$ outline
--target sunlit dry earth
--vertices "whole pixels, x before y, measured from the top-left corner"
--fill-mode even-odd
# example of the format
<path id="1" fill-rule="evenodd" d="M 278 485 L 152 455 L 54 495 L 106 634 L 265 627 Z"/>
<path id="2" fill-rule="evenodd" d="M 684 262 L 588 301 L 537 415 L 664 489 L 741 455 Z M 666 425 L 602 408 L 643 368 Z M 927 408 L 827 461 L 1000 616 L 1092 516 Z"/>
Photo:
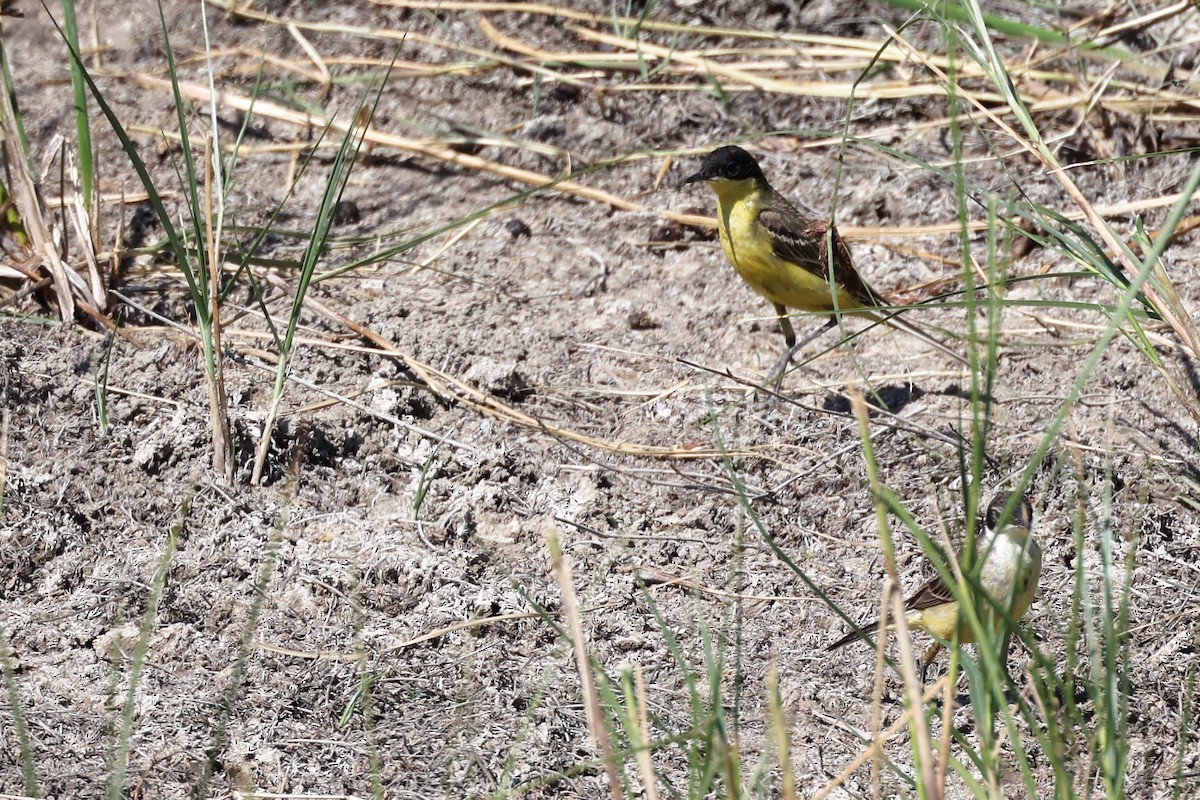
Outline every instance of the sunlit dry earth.
<path id="1" fill-rule="evenodd" d="M 920 342 L 876 327 L 840 347 L 831 333 L 808 349 L 777 400 L 753 392 L 783 347 L 769 305 L 740 283 L 706 229 L 672 224 L 661 212 L 713 214 L 705 187 L 679 187 L 707 145 L 745 139 L 778 189 L 816 216 L 827 216 L 837 176 L 836 215 L 867 281 L 908 301 L 963 288 L 954 186 L 913 159 L 945 168 L 954 161 L 943 96 L 856 100 L 839 174 L 845 101 L 751 91 L 623 91 L 655 77 L 553 66 L 539 76 L 487 58 L 521 59 L 486 28 L 542 51 L 614 51 L 541 14 L 423 11 L 360 3 L 268 3 L 252 10 L 358 32 L 260 22 L 206 6 L 218 84 L 248 96 L 261 68 L 269 100 L 348 115 L 394 53 L 399 61 L 372 117 L 377 129 L 400 136 L 486 135 L 479 159 L 555 177 L 595 164 L 578 182 L 638 205 L 635 211 L 553 190 L 527 196 L 399 254 L 314 285 L 261 486 L 250 486 L 251 464 L 274 386 L 276 352 L 247 278 L 229 292 L 224 312 L 229 411 L 239 453 L 232 486 L 211 473 L 208 390 L 189 322 L 186 290 L 165 253 L 129 259 L 116 335 L 38 322 L 55 314 L 32 296 L 7 306 L 2 335 L 7 467 L 3 489 L 4 629 L 40 792 L 55 797 L 95 796 L 113 773 L 111 753 L 122 710 L 133 704 L 126 796 L 178 797 L 198 786 L 212 752 L 212 793 L 409 797 L 607 796 L 570 646 L 553 627 L 562 609 L 546 538 L 556 528 L 569 559 L 593 659 L 611 675 L 636 664 L 659 740 L 697 723 L 687 681 L 699 681 L 698 701 L 722 704 L 746 772 L 779 772 L 769 739 L 768 674 L 777 671 L 799 796 L 810 796 L 853 762 L 869 729 L 875 665 L 866 645 L 824 653 L 847 627 L 780 557 L 784 555 L 856 620 L 876 614 L 884 568 L 866 462 L 847 393 L 874 387 L 892 407 L 870 421 L 879 478 L 934 537 L 962 535 L 963 457 L 972 431 L 971 375 Z M 1026 628 L 1063 670 L 1076 569 L 1097 589 L 1103 536 L 1129 589 L 1129 797 L 1168 796 L 1200 767 L 1193 712 L 1200 531 L 1197 512 L 1196 369 L 1167 327 L 1150 325 L 1165 374 L 1120 335 L 1104 354 L 1030 485 L 1046 567 Z M 985 499 L 1029 465 L 1108 320 L 1094 309 L 1032 302 L 1117 303 L 1114 286 L 1046 248 L 1014 258 L 1003 312 L 986 435 Z M 344 190 L 360 219 L 339 225 L 319 271 L 344 265 L 508 199 L 530 187 L 516 179 L 373 143 Z M 96 24 L 80 9 L 83 39 L 100 29 L 99 86 L 136 141 L 175 214 L 183 214 L 177 175 L 177 127 L 170 93 L 143 78 L 166 76 L 158 20 L 139 3 L 109 3 Z M 63 47 L 41 8 L 25 3 L 3 32 L 37 158 L 74 136 Z M 319 129 L 256 116 L 229 186 L 229 239 L 245 243 L 273 214 Z M 873 6 L 768 4 L 744 17 L 738 4 L 660 4 L 652 19 L 771 32 L 802 31 L 876 42 L 906 18 Z M 971 221 L 1025 197 L 1066 214 L 1079 210 L 1057 181 L 989 124 L 986 138 L 965 119 L 962 143 Z M 1076 107 L 1037 119 L 1082 161 L 1195 145 L 1188 122 L 1152 121 L 1101 106 L 1081 121 Z M 1098 209 L 1134 202 L 1155 231 L 1193 166 L 1187 154 L 1078 167 L 1071 176 Z M 102 117 L 97 113 L 102 249 L 129 235 L 138 183 Z M 297 261 L 330 169 L 325 149 L 296 185 L 257 256 Z M 181 80 L 205 84 L 199 3 L 164 3 Z M 1168 248 L 1165 261 L 1185 308 L 1200 303 L 1196 237 L 1188 233 Z M 909 313 L 966 352 L 967 312 L 950 302 Z M 5 702 L 0 792 L 26 793 L 10 702 Z M 276 322 L 287 318 L 294 269 L 255 267 Z M 125 694 L 156 575 L 166 570 L 136 696 Z M 687 791 L 688 760 L 681 744 L 655 751 L 661 781 Z M 895 525 L 905 588 L 929 575 L 920 548 Z M 903 713 L 901 682 L 889 671 L 882 700 L 885 726 Z M 735 38 L 684 32 L 678 50 L 748 45 Z M 1027 730 L 1036 786 L 1048 795 L 1055 776 Z M 924 81 L 918 65 L 904 64 L 867 80 Z M 868 796 L 869 768 L 863 767 L 834 796 Z M 236 137 L 242 112 L 219 106 L 222 137 Z M 912 764 L 903 735 L 884 748 L 899 766 Z M 1077 786 L 1087 783 L 1087 741 L 1076 741 Z M 1018 646 L 1009 659 L 1019 686 L 1031 657 Z M 917 46 L 937 48 L 937 29 L 909 29 Z M 973 234 L 971 256 L 987 270 L 988 242 Z M 1128 210 L 1109 217 L 1124 237 L 1135 232 Z M 312 52 L 338 81 L 323 92 Z M 884 796 L 906 791 L 897 775 L 884 772 Z M 671 33 L 645 30 L 645 41 L 671 47 Z M 193 106 L 193 135 L 204 129 L 207 107 Z M 1013 798 L 1027 791 L 1016 773 L 1005 776 Z M 609 35 L 612 22 L 570 22 Z M 719 699 L 707 687 L 711 671 L 723 676 Z M 608 16 L 607 2 L 570 5 Z M 152 222 L 137 246 L 164 236 Z M 481 393 L 467 403 L 456 382 Z"/>

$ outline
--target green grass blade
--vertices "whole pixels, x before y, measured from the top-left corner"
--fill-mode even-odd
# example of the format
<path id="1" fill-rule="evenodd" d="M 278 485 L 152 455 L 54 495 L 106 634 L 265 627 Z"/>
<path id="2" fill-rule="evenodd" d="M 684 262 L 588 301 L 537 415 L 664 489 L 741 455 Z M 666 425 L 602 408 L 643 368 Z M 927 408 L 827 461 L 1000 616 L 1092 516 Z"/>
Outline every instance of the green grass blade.
<path id="1" fill-rule="evenodd" d="M 149 587 L 149 592 L 138 639 L 130 656 L 128 671 L 126 678 L 127 686 L 115 742 L 110 758 L 107 792 L 108 800 L 122 800 L 125 796 L 125 779 L 128 768 L 128 756 L 132 741 L 133 722 L 137 706 L 137 697 L 146 656 L 155 627 L 158 608 L 164 593 L 168 574 L 178 541 L 186 526 L 195 492 L 194 487 L 178 508 L 175 521 L 168 533 L 164 550 L 160 558 L 158 567 Z"/>
<path id="2" fill-rule="evenodd" d="M 12 725 L 17 741 L 24 794 L 30 797 L 41 797 L 34 767 L 34 760 L 28 723 L 23 710 L 23 705 L 16 683 L 11 651 L 9 647 L 6 631 L 0 626 L 0 663 L 12 721 Z"/>
<path id="3" fill-rule="evenodd" d="M 23 123 L 23 117 L 18 100 L 16 90 L 16 84 L 12 72 L 8 49 L 5 44 L 6 38 L 3 31 L 3 15 L 0 15 L 0 70 L 2 70 L 3 84 L 2 90 L 8 95 L 10 104 L 14 112 L 12 124 L 17 134 L 21 152 L 24 156 L 31 174 L 37 174 L 32 161 L 29 158 L 30 149 L 29 142 Z"/>
<path id="4" fill-rule="evenodd" d="M 1020 22 L 996 15 L 979 13 L 978 18 L 986 28 L 1008 36 L 1037 40 L 1044 43 L 1078 47 L 1083 50 L 1099 53 L 1120 60 L 1131 59 L 1131 54 L 1116 48 L 1100 47 L 1073 39 L 1063 32 Z M 942 0 L 885 0 L 888 5 L 920 13 L 930 13 L 944 22 L 968 22 L 976 18 L 975 11 L 971 2 L 963 5 Z"/>
<path id="5" fill-rule="evenodd" d="M 88 211 L 92 210 L 95 192 L 94 181 L 93 149 L 91 140 L 87 98 L 87 85 L 82 76 L 81 63 L 75 59 L 70 60 L 72 92 L 75 116 L 81 192 L 85 207 Z M 79 43 L 74 0 L 62 0 L 63 16 L 63 27 L 68 44 L 75 53 L 82 52 Z"/>

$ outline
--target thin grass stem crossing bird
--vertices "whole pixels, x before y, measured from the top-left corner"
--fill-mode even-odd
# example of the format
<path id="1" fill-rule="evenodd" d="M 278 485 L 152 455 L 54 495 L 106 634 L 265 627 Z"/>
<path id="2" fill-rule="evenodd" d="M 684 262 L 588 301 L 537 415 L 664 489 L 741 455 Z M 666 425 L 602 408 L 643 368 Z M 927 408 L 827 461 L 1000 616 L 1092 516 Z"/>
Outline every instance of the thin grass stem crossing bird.
<path id="1" fill-rule="evenodd" d="M 1022 617 L 1034 598 L 1041 569 L 1041 550 L 1031 533 L 1032 507 L 1027 498 L 1020 497 L 1007 523 L 1001 526 L 1001 516 L 1011 501 L 1012 493 L 1001 493 L 989 504 L 985 516 L 985 529 L 976 546 L 981 562 L 978 574 L 979 587 L 998 608 L 1007 609 L 1015 621 Z M 927 668 L 940 649 L 942 641 L 951 641 L 957 628 L 960 643 L 975 642 L 975 630 L 960 612 L 960 605 L 954 594 L 939 576 L 925 584 L 904 603 L 908 628 L 927 631 L 937 639 L 923 657 L 923 668 Z M 879 622 L 873 621 L 828 646 L 827 650 L 832 651 L 878 630 Z M 985 601 L 980 611 L 982 618 L 996 625 L 997 615 L 991 604 Z M 894 630 L 894 624 L 889 624 L 887 630 Z"/>
<path id="2" fill-rule="evenodd" d="M 795 352 L 836 325 L 838 313 L 851 314 L 889 325 L 919 338 L 964 364 L 969 363 L 963 356 L 917 326 L 880 307 L 877 294 L 864 281 L 854 267 L 848 247 L 831 223 L 808 220 L 768 183 L 757 161 L 740 146 L 724 146 L 707 155 L 699 171 L 683 183 L 708 182 L 717 197 L 720 242 L 735 271 L 749 286 L 773 304 L 788 348 L 773 367 L 768 382 L 779 380 Z M 815 333 L 798 342 L 787 309 L 811 312 L 831 312 L 830 320 Z"/>

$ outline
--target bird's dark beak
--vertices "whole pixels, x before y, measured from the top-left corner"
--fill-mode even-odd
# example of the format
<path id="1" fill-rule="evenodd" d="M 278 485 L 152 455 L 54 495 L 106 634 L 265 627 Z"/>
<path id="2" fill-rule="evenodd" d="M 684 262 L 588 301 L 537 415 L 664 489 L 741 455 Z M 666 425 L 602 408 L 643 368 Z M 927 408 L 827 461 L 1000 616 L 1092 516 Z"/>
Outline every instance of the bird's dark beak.
<path id="1" fill-rule="evenodd" d="M 709 176 L 702 168 L 702 170 L 687 178 L 683 181 L 682 185 L 686 186 L 687 185 L 696 182 L 705 181 L 709 180 Z"/>

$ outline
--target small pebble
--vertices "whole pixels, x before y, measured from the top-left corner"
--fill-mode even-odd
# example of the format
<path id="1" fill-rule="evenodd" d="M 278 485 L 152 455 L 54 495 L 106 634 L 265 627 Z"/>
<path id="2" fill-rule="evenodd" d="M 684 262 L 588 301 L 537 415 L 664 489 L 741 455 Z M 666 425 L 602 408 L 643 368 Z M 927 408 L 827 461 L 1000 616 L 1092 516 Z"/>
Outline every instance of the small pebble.
<path id="1" fill-rule="evenodd" d="M 504 227 L 512 238 L 529 237 L 532 233 L 530 228 L 524 221 L 517 219 L 511 219 L 506 222 Z"/>
<path id="2" fill-rule="evenodd" d="M 351 200 L 341 200 L 336 205 L 333 214 L 333 221 L 335 225 L 355 224 L 361 221 L 361 213 L 359 208 L 355 202 Z"/>
<path id="3" fill-rule="evenodd" d="M 628 327 L 632 330 L 648 330 L 658 328 L 659 324 L 651 317 L 649 313 L 643 310 L 637 310 L 629 314 L 627 320 Z"/>

